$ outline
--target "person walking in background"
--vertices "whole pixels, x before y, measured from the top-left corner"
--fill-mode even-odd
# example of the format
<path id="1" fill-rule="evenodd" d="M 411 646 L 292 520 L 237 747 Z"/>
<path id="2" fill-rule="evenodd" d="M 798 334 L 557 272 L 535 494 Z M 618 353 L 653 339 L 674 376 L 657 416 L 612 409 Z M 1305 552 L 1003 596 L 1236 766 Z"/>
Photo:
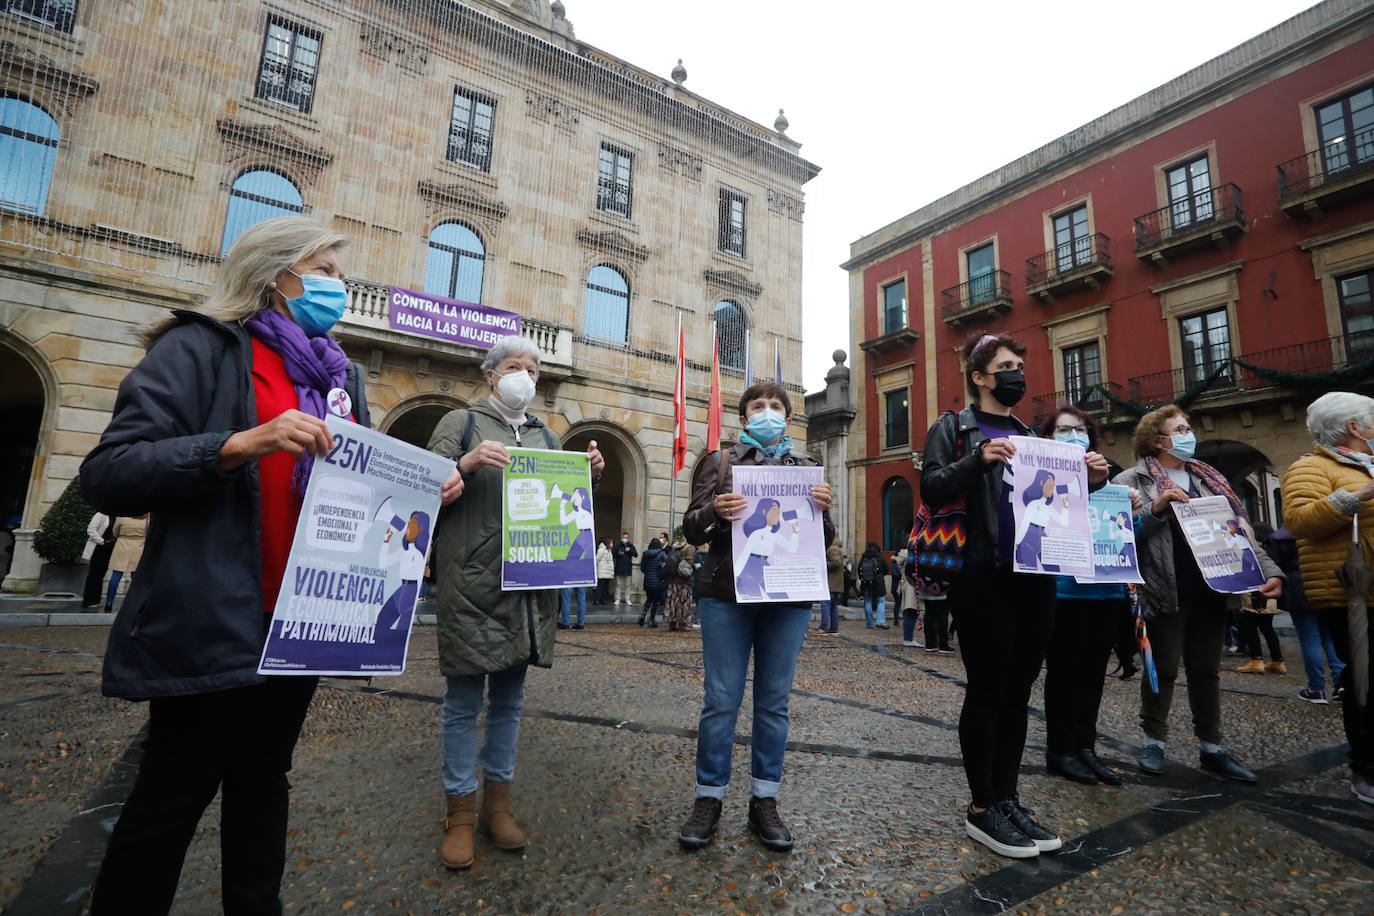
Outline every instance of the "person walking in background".
<path id="1" fill-rule="evenodd" d="M 620 541 L 613 546 L 612 551 L 614 562 L 615 590 L 614 602 L 617 607 L 623 603 L 627 608 L 631 603 L 631 582 L 633 573 L 634 559 L 638 556 L 638 552 L 631 542 L 629 532 L 622 532 Z"/>
<path id="2" fill-rule="evenodd" d="M 116 518 L 112 528 L 112 534 L 115 540 L 114 550 L 111 554 L 109 565 L 111 572 L 105 600 L 105 613 L 112 613 L 114 601 L 124 573 L 132 574 L 137 569 L 144 550 L 148 514 L 137 516 Z"/>
<path id="3" fill-rule="evenodd" d="M 1279 609 L 1277 600 L 1272 599 L 1255 601 L 1249 594 L 1241 597 L 1240 641 L 1250 660 L 1235 670 L 1244 673 L 1274 673 L 1282 675 L 1287 673 L 1280 642 L 1274 628 L 1273 619 Z M 1263 521 L 1255 521 L 1252 526 L 1257 543 L 1274 559 L 1273 553 L 1269 552 L 1268 543 L 1273 533 L 1273 528 Z M 1266 664 L 1263 660 L 1260 638 L 1262 633 L 1272 660 Z"/>
<path id="4" fill-rule="evenodd" d="M 667 611 L 668 627 L 670 631 L 684 631 L 689 629 L 693 610 L 693 583 L 696 572 L 696 549 L 687 542 L 679 528 L 679 534 L 665 557 L 664 570 L 668 585 L 667 598 Z"/>
<path id="5" fill-rule="evenodd" d="M 856 585 L 857 587 L 857 579 L 852 558 L 846 553 L 843 558 L 843 576 L 844 588 L 841 602 L 843 606 L 848 607 L 848 602 L 852 594 L 857 596 Z"/>
<path id="6" fill-rule="evenodd" d="M 615 572 L 615 561 L 611 550 L 612 538 L 604 537 L 598 546 L 595 557 L 595 565 L 597 581 L 597 586 L 594 602 L 597 606 L 606 606 L 611 600 L 611 586 Z"/>
<path id="7" fill-rule="evenodd" d="M 859 562 L 857 571 L 859 587 L 864 604 L 865 617 L 867 628 L 889 629 L 886 619 L 886 597 L 887 589 L 884 578 L 887 565 L 882 556 L 878 542 L 869 542 Z"/>
<path id="8" fill-rule="evenodd" d="M 1288 579 L 1279 601 L 1279 608 L 1289 612 L 1299 639 L 1307 685 L 1298 692 L 1299 699 L 1324 706 L 1328 703 L 1326 691 L 1326 671 L 1329 667 L 1333 690 L 1339 682 L 1345 665 L 1336 652 L 1329 628 L 1323 619 L 1315 613 L 1308 601 L 1300 569 L 1297 539 L 1286 527 L 1279 527 L 1263 546 Z"/>
<path id="9" fill-rule="evenodd" d="M 108 568 L 115 541 L 111 528 L 111 519 L 103 513 L 95 512 L 87 527 L 87 540 L 82 556 L 89 561 L 88 571 L 83 590 L 83 608 L 95 608 L 100 606 L 100 598 L 105 574 Z"/>
<path id="10" fill-rule="evenodd" d="M 657 538 L 653 538 L 640 560 L 640 566 L 646 598 L 638 621 L 640 626 L 647 626 L 651 628 L 658 628 L 657 615 L 666 602 L 667 585 L 664 576 L 664 564 L 665 556 L 662 542 Z"/>
<path id="11" fill-rule="evenodd" d="M 919 648 L 921 644 L 915 640 L 915 630 L 921 622 L 921 609 L 922 605 L 915 582 L 906 573 L 909 558 L 908 549 L 904 547 L 894 558 L 895 577 L 898 584 L 899 604 L 902 614 L 903 638 L 903 647 Z"/>
<path id="12" fill-rule="evenodd" d="M 837 542 L 827 548 L 826 559 L 828 586 L 830 597 L 828 602 L 822 602 L 820 626 L 816 632 L 833 635 L 838 633 L 839 608 L 843 603 L 845 567 L 842 549 Z"/>

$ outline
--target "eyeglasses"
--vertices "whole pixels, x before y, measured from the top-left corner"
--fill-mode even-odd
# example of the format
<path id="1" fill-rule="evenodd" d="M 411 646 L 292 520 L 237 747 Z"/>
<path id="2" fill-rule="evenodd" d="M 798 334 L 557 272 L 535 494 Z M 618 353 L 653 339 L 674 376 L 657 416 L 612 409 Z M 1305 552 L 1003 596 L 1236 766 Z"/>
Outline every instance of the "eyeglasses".
<path id="1" fill-rule="evenodd" d="M 1083 433 L 1087 433 L 1087 426 L 1081 425 L 1057 425 L 1054 430 L 1056 434 Z"/>
<path id="2" fill-rule="evenodd" d="M 1186 435 L 1192 433 L 1193 431 L 1189 426 L 1185 425 L 1180 427 L 1179 427 L 1172 432 L 1162 432 L 1161 436 L 1171 438 L 1176 435 Z"/>

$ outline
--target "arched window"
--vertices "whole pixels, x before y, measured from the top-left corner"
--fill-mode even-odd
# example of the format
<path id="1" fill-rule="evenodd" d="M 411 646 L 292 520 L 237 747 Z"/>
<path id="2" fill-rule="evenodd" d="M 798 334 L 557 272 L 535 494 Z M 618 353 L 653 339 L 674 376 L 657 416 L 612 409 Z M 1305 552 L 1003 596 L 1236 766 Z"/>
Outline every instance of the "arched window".
<path id="1" fill-rule="evenodd" d="M 0 207 L 41 215 L 44 211 L 59 140 L 59 129 L 56 121 L 39 107 L 23 99 L 14 97 L 0 97 Z"/>
<path id="2" fill-rule="evenodd" d="M 913 490 L 911 485 L 904 477 L 895 477 L 886 481 L 882 487 L 883 550 L 898 550 L 906 546 L 914 520 Z"/>
<path id="3" fill-rule="evenodd" d="M 484 277 L 485 248 L 479 236 L 471 228 L 456 222 L 447 222 L 436 226 L 429 236 L 429 242 L 424 291 L 475 304 L 480 304 Z"/>
<path id="4" fill-rule="evenodd" d="M 606 265 L 598 265 L 590 270 L 587 279 L 586 311 L 584 333 L 586 337 L 623 344 L 628 342 L 629 287 L 625 277 L 617 270 Z"/>
<path id="5" fill-rule="evenodd" d="M 724 300 L 717 303 L 713 310 L 716 329 L 717 350 L 721 367 L 741 370 L 745 369 L 746 353 L 746 320 L 742 308 L 734 302 Z"/>
<path id="6" fill-rule="evenodd" d="M 289 179 L 277 172 L 264 169 L 247 171 L 239 176 L 232 185 L 223 238 L 221 256 L 225 255 L 242 231 L 252 225 L 273 217 L 295 215 L 303 213 L 303 200 L 299 190 Z"/>

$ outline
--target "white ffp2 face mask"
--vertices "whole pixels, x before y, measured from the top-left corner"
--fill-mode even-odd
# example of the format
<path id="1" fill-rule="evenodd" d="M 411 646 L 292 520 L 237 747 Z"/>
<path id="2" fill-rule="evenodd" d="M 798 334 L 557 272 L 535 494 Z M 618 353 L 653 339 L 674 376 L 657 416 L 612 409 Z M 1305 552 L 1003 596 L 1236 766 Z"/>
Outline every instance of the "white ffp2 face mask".
<path id="1" fill-rule="evenodd" d="M 513 410 L 523 411 L 532 401 L 535 393 L 535 384 L 526 371 L 522 370 L 515 370 L 509 373 L 500 376 L 495 388 L 503 403 Z"/>

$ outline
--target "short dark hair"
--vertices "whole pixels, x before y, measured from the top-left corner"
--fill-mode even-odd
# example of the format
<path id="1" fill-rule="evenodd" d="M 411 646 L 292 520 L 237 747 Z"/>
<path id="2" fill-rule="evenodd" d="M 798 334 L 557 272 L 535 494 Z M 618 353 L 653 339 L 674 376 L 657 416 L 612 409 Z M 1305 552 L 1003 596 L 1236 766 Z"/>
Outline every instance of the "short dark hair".
<path id="1" fill-rule="evenodd" d="M 1076 406 L 1061 402 L 1042 424 L 1038 433 L 1043 437 L 1052 439 L 1059 415 L 1066 413 L 1071 414 L 1085 426 L 1089 440 L 1089 449 L 1097 451 L 1100 439 L 1100 428 L 1094 419 L 1084 411 Z"/>
<path id="2" fill-rule="evenodd" d="M 789 395 L 783 384 L 777 381 L 760 381 L 750 386 L 741 394 L 739 402 L 739 416 L 743 417 L 750 401 L 760 398 L 777 398 L 783 403 L 786 417 L 791 417 L 792 407 Z"/>
<path id="3" fill-rule="evenodd" d="M 1009 335 L 980 334 L 972 336 L 967 339 L 961 350 L 966 367 L 965 374 L 967 391 L 975 401 L 979 396 L 979 388 L 973 383 L 972 374 L 975 371 L 986 373 L 987 368 L 998 351 L 1004 347 L 1010 350 L 1016 355 L 1024 358 L 1028 348 L 1018 339 Z"/>

